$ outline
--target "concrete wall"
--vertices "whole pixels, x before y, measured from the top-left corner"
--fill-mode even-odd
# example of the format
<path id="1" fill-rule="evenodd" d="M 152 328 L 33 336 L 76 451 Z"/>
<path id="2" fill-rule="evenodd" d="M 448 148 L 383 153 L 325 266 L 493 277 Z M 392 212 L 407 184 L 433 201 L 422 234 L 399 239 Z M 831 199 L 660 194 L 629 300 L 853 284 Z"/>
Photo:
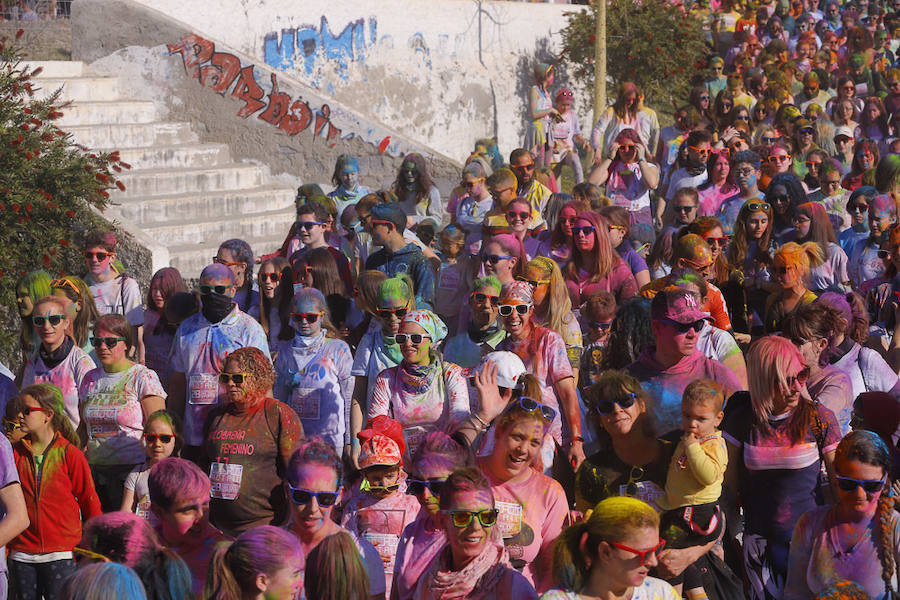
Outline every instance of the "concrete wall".
<path id="1" fill-rule="evenodd" d="M 547 61 L 560 51 L 559 31 L 566 25 L 565 12 L 580 8 L 564 5 L 468 0 L 360 0 L 352 3 L 324 0 L 134 0 L 182 22 L 210 38 L 222 41 L 245 55 L 290 74 L 328 96 L 459 161 L 466 159 L 476 137 L 497 137 L 504 154 L 521 143 L 525 130 L 525 96 L 532 83 L 532 66 L 539 60 Z M 579 112 L 588 113 L 586 101 Z"/>

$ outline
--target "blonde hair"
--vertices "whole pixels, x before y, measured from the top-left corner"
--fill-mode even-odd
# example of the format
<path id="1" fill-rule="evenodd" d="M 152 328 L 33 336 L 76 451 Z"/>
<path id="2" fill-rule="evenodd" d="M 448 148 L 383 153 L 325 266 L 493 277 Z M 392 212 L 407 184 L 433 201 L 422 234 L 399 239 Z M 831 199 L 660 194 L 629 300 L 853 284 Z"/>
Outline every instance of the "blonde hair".
<path id="1" fill-rule="evenodd" d="M 788 242 L 778 248 L 775 252 L 773 262 L 781 262 L 783 265 L 795 267 L 803 280 L 807 281 L 810 274 L 810 270 L 823 264 L 825 260 L 823 249 L 819 245 L 814 242 L 807 242 L 803 244 L 798 244 L 794 242 Z"/>
<path id="2" fill-rule="evenodd" d="M 562 272 L 556 262 L 546 256 L 539 256 L 532 259 L 525 265 L 525 269 L 532 268 L 539 270 L 542 279 L 549 279 L 549 293 L 545 303 L 546 308 L 545 319 L 549 328 L 560 334 L 565 340 L 568 336 L 569 326 L 573 320 L 571 300 Z"/>

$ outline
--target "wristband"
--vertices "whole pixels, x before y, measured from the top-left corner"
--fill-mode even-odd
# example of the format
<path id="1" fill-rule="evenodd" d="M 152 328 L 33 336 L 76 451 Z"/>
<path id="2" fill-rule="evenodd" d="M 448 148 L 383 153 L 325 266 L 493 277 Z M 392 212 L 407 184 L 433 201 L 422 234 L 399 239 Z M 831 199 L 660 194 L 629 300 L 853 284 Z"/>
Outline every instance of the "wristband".
<path id="1" fill-rule="evenodd" d="M 490 427 L 490 424 L 483 421 L 476 413 L 472 413 L 472 417 L 482 426 L 485 431 Z"/>

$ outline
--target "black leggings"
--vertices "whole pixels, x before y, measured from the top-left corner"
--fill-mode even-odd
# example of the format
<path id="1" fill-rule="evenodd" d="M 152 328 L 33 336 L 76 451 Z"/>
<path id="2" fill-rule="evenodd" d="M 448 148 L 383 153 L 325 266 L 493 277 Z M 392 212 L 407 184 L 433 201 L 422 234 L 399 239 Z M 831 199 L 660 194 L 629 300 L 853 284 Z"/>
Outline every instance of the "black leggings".
<path id="1" fill-rule="evenodd" d="M 40 600 L 42 597 L 49 600 L 58 598 L 64 582 L 77 568 L 73 559 L 64 559 L 45 563 L 28 563 L 12 560 L 8 561 L 10 596 L 13 600 Z"/>

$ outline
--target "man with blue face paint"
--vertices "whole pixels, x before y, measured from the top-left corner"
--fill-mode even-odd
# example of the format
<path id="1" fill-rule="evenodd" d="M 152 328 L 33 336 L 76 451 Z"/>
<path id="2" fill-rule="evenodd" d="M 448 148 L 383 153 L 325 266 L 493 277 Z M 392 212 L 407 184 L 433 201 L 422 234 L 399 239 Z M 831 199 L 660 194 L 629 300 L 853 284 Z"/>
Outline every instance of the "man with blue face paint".
<path id="1" fill-rule="evenodd" d="M 335 202 L 339 218 L 347 206 L 357 203 L 362 197 L 370 192 L 367 188 L 359 184 L 359 168 L 357 159 L 347 154 L 343 154 L 338 157 L 332 179 L 332 183 L 337 187 L 327 195 Z"/>
<path id="2" fill-rule="evenodd" d="M 724 200 L 718 210 L 716 216 L 722 223 L 726 234 L 732 234 L 740 209 L 746 201 L 761 199 L 763 195 L 758 186 L 761 160 L 758 154 L 749 150 L 734 153 L 731 163 L 731 172 L 739 189 L 738 193 Z"/>
<path id="3" fill-rule="evenodd" d="M 268 355 L 269 351 L 266 335 L 261 325 L 249 315 L 241 311 L 233 300 L 236 289 L 234 275 L 229 267 L 221 264 L 208 265 L 202 272 L 199 285 L 202 305 L 201 312 L 188 317 L 179 327 L 175 335 L 171 359 L 173 372 L 167 406 L 183 419 L 185 447 L 182 452 L 183 457 L 195 460 L 199 457 L 203 436 L 202 428 L 207 415 L 213 407 L 223 402 L 226 392 L 218 381 L 218 374 L 222 371 L 225 359 L 230 353 L 240 348 L 251 346 L 258 348 Z"/>

